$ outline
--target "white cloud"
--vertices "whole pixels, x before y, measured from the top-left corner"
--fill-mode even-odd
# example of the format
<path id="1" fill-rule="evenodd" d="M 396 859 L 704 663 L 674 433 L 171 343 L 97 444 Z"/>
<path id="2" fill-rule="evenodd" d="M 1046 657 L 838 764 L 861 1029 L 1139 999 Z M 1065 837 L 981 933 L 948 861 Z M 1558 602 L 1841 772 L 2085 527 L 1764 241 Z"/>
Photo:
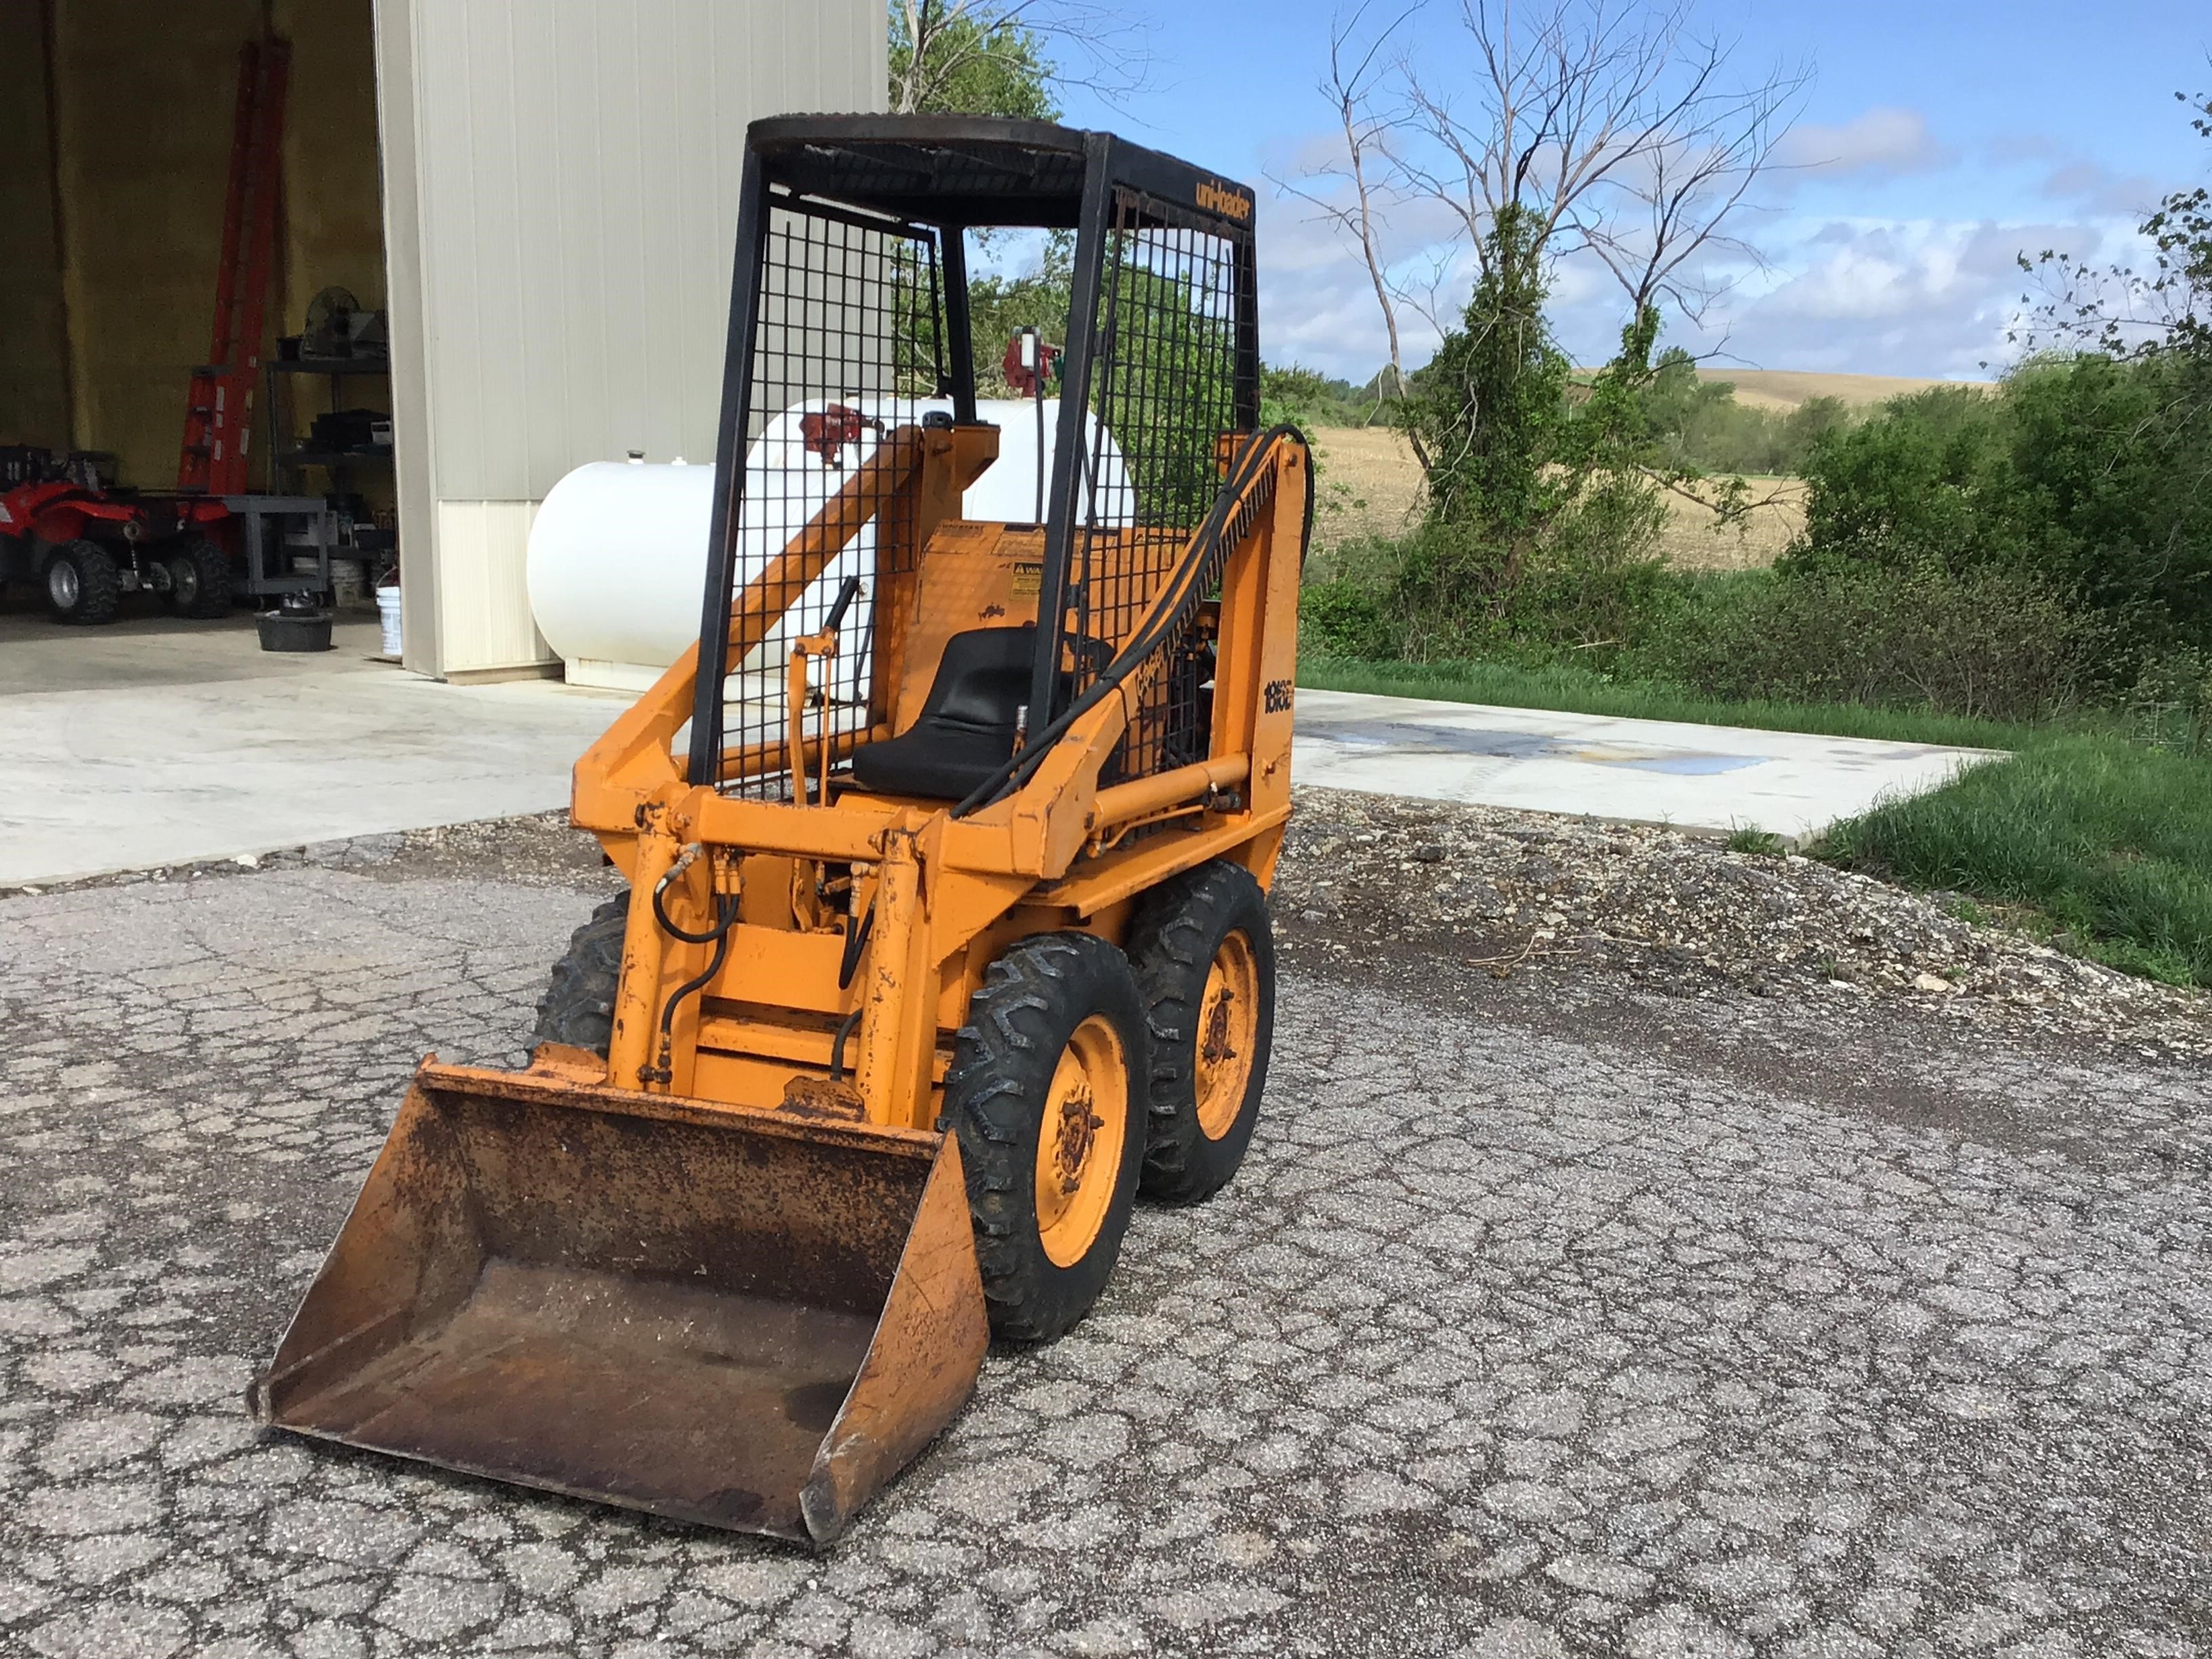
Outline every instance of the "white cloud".
<path id="1" fill-rule="evenodd" d="M 1700 327 L 1670 320 L 1669 338 L 1698 351 L 1724 350 L 1729 358 L 1756 366 L 1859 373 L 1979 378 L 2015 361 L 2021 348 L 2009 338 L 2033 305 L 2022 298 L 2033 285 L 2018 266 L 2019 255 L 2057 245 L 2097 259 L 2134 258 L 2131 229 L 2120 222 L 2061 224 L 2017 221 L 1808 217 L 1781 224 L 1771 244 L 1775 265 L 1765 278 L 1723 298 Z"/>
<path id="2" fill-rule="evenodd" d="M 1956 153 L 1936 139 L 1923 112 L 1895 106 L 1879 106 L 1838 125 L 1801 124 L 1791 129 L 1780 144 L 1776 159 L 1782 166 L 1819 177 L 1832 179 L 1853 176 L 1884 179 L 1939 170 L 1956 160 Z"/>
<path id="3" fill-rule="evenodd" d="M 1669 316 L 1664 341 L 1753 366 L 1860 373 L 1978 378 L 2012 362 L 2019 350 L 2006 337 L 2021 321 L 2030 280 L 2018 269 L 2017 256 L 2056 246 L 2098 262 L 2140 260 L 2130 225 L 2121 220 L 2076 223 L 1794 215 L 1774 222 L 1761 234 L 1772 261 L 1765 269 L 1713 267 L 1709 277 L 1735 279 L 1699 323 Z M 1267 356 L 1363 380 L 1386 360 L 1385 333 L 1364 268 L 1321 226 L 1303 222 L 1279 204 L 1261 226 L 1262 347 Z M 1621 319 L 1617 291 L 1594 262 L 1569 261 L 1555 274 L 1552 313 L 1564 346 L 1579 361 L 1598 361 L 1615 349 Z M 1416 367 L 1433 350 L 1437 335 L 1415 316 L 1402 316 L 1407 362 Z M 1469 277 L 1462 270 L 1444 293 L 1447 305 L 1462 304 Z"/>
<path id="4" fill-rule="evenodd" d="M 1262 198 L 1256 232 L 1260 246 L 1260 299 L 1263 357 L 1275 364 L 1297 362 L 1362 382 L 1388 362 L 1388 337 L 1370 276 L 1355 244 L 1312 204 L 1293 198 Z M 1436 258 L 1449 252 L 1449 216 L 1433 204 L 1413 204 L 1394 214 L 1382 241 L 1382 253 L 1396 279 L 1425 283 Z M 1409 367 L 1427 360 L 1438 336 L 1413 307 L 1400 307 L 1401 349 Z M 1455 309 L 1464 302 L 1466 281 L 1448 269 L 1439 292 L 1440 300 Z"/>
<path id="5" fill-rule="evenodd" d="M 1978 146 L 1973 165 L 1935 185 L 1893 186 L 1888 181 L 1947 168 L 1958 160 L 1913 110 L 1881 106 L 1838 125 L 1799 127 L 1783 152 L 1792 170 L 1774 174 L 1764 204 L 1746 204 L 1730 228 L 1764 252 L 1765 262 L 1717 248 L 1692 276 L 1717 295 L 1700 321 L 1668 316 L 1664 341 L 1761 367 L 1977 378 L 2014 361 L 2021 349 L 2008 338 L 2033 306 L 2018 259 L 2053 247 L 2095 264 L 2142 264 L 2145 253 L 2134 227 L 2159 189 L 2027 136 Z M 1267 356 L 1363 380 L 1386 361 L 1386 337 L 1370 283 L 1355 249 L 1307 203 L 1281 196 L 1262 202 L 1260 229 L 1263 349 Z M 1622 317 L 1618 287 L 1594 260 L 1569 260 L 1555 272 L 1550 308 L 1562 344 L 1580 362 L 1599 361 L 1616 349 Z M 1431 202 L 1395 209 L 1383 251 L 1401 281 L 1428 271 L 1441 254 L 1461 249 L 1437 293 L 1437 311 L 1449 318 L 1463 304 L 1472 277 L 1449 210 Z M 1322 137 L 1279 144 L 1277 178 L 1327 161 L 1331 141 Z M 1433 351 L 1437 334 L 1413 310 L 1400 313 L 1406 362 L 1416 368 Z M 1933 193 L 1967 211 L 1905 216 L 1878 210 L 1904 195 L 1920 205 Z"/>
<path id="6" fill-rule="evenodd" d="M 2148 217 L 2164 194 L 2155 180 L 2143 174 L 2124 175 L 2096 161 L 2076 160 L 2055 167 L 2042 181 L 2040 191 L 2047 198 L 2076 204 L 2081 210 L 2098 215 L 2122 216 L 2137 221 Z"/>

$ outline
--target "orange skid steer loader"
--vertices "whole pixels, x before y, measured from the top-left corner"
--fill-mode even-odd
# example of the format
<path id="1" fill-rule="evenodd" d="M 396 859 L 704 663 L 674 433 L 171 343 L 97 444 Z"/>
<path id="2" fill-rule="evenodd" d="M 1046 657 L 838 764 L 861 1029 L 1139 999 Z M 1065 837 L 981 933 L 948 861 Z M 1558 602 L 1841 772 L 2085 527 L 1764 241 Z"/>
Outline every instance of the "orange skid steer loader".
<path id="1" fill-rule="evenodd" d="M 1288 813 L 1297 594 L 1313 497 L 1304 439 L 1260 425 L 1251 192 L 1119 138 L 1036 123 L 939 116 L 770 118 L 747 136 L 707 586 L 699 641 L 578 763 L 573 811 L 629 879 L 555 965 L 530 1068 L 515 1074 L 423 1062 L 362 1192 L 250 1402 L 260 1420 L 311 1435 L 696 1522 L 823 1544 L 956 1414 L 972 1389 L 988 1340 L 1052 1340 L 1081 1320 L 1104 1287 L 1139 1187 L 1169 1202 L 1203 1200 L 1231 1178 L 1252 1137 L 1267 1066 L 1274 988 L 1266 891 Z M 1074 277 L 1052 444 L 1000 499 L 1045 498 L 1043 523 L 980 521 L 962 507 L 997 455 L 1001 428 L 979 417 L 964 234 L 1004 226 L 1074 232 Z"/>

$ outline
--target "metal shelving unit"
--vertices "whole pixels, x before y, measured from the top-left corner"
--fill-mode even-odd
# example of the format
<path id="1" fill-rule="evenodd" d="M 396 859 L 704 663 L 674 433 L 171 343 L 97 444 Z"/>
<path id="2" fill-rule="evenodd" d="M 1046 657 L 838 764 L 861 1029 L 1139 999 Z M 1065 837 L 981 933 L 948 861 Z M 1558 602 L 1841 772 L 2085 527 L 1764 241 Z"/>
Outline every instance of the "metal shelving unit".
<path id="1" fill-rule="evenodd" d="M 337 495 L 350 493 L 348 474 L 356 467 L 389 467 L 393 464 L 391 448 L 379 446 L 339 449 L 301 441 L 297 434 L 291 391 L 294 375 L 321 375 L 328 380 L 331 409 L 340 408 L 343 382 L 349 379 L 369 378 L 389 381 L 389 359 L 362 357 L 323 358 L 301 357 L 267 361 L 269 438 L 272 489 L 289 488 L 295 494 L 301 488 L 298 475 L 307 468 L 324 469 L 329 475 L 329 492 Z"/>

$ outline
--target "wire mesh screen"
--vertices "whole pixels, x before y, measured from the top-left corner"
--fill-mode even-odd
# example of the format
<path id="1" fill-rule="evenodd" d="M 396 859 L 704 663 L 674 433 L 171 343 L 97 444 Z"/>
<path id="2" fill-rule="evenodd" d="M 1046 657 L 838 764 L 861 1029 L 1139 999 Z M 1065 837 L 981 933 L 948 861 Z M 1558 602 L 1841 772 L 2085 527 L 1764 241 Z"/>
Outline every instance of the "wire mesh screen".
<path id="1" fill-rule="evenodd" d="M 1138 628 L 1219 492 L 1218 441 L 1236 427 L 1235 375 L 1237 346 L 1236 245 L 1133 191 L 1116 190 L 1106 244 L 1091 396 L 1098 420 L 1090 436 L 1085 511 L 1069 597 L 1074 688 L 1079 696 Z M 1115 770 L 1121 777 L 1139 776 L 1205 757 L 1210 737 L 1212 648 L 1192 616 L 1126 684 L 1133 698 L 1130 730 Z"/>
<path id="2" fill-rule="evenodd" d="M 725 793 L 789 799 L 789 667 L 796 645 L 824 628 L 844 599 L 835 655 L 810 657 L 800 718 L 811 783 L 818 775 L 824 742 L 866 729 L 872 687 L 874 592 L 878 578 L 911 568 L 918 553 L 894 452 L 878 454 L 891 435 L 947 404 L 938 245 L 933 231 L 781 195 L 771 197 L 763 232 L 742 493 L 736 520 L 732 600 L 759 582 L 763 620 L 747 640 L 734 633 L 722 707 Z M 826 550 L 818 574 L 801 580 L 785 554 Z"/>

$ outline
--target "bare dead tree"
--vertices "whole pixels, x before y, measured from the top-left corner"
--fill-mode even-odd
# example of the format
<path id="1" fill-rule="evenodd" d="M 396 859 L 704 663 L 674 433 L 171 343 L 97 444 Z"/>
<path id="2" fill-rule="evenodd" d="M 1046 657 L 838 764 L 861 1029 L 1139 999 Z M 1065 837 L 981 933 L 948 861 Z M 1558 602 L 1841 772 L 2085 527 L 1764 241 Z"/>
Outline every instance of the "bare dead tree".
<path id="1" fill-rule="evenodd" d="M 1692 320 L 1702 320 L 1709 306 L 1729 284 L 1711 276 L 1710 264 L 1717 260 L 1756 268 L 1765 263 L 1758 249 L 1728 227 L 1771 160 L 1776 143 L 1788 125 L 1770 101 L 1771 84 L 1711 106 L 1702 129 L 1651 149 L 1637 177 L 1622 179 L 1615 212 L 1590 212 L 1577 227 L 1583 244 L 1605 264 L 1636 310 L 1668 302 Z"/>
<path id="2" fill-rule="evenodd" d="M 1081 87 L 1115 104 L 1147 85 L 1152 70 L 1148 41 L 1141 24 L 1103 0 L 891 0 L 893 50 L 888 94 L 890 113 L 962 108 L 975 101 L 973 92 L 978 79 L 1036 77 L 1053 88 Z"/>
<path id="3" fill-rule="evenodd" d="M 1533 229 L 1529 250 L 1547 264 L 1587 253 L 1609 270 L 1635 313 L 1665 305 L 1696 319 L 1728 283 L 1717 269 L 1759 264 L 1758 252 L 1730 228 L 1759 179 L 1769 172 L 1811 78 L 1806 67 L 1777 67 L 1747 82 L 1733 76 L 1730 46 L 1692 32 L 1688 0 L 1460 0 L 1449 39 L 1409 40 L 1420 1 L 1370 32 L 1370 0 L 1331 27 L 1328 73 L 1319 84 L 1342 133 L 1342 155 L 1281 187 L 1313 205 L 1364 260 L 1390 343 L 1391 373 L 1403 384 L 1401 318 L 1418 314 L 1441 335 L 1451 325 L 1443 299 L 1470 258 L 1480 271 L 1501 210 L 1516 209 Z M 1455 228 L 1408 271 L 1385 252 L 1393 216 L 1439 214 Z"/>
<path id="4" fill-rule="evenodd" d="M 1543 0 L 1519 8 L 1510 0 L 1460 0 L 1459 30 L 1477 68 L 1472 97 L 1449 91 L 1417 60 L 1407 60 L 1397 144 L 1402 194 L 1446 206 L 1458 217 L 1479 261 L 1487 228 L 1509 205 L 1523 212 L 1547 261 L 1591 252 L 1610 270 L 1634 308 L 1667 301 L 1695 318 L 1720 286 L 1701 270 L 1716 254 L 1756 261 L 1756 253 L 1728 224 L 1771 162 L 1811 78 L 1808 69 L 1777 67 L 1748 83 L 1732 78 L 1729 44 L 1691 32 L 1687 0 L 1643 5 L 1613 0 Z"/>
<path id="5" fill-rule="evenodd" d="M 1419 0 L 1401 10 L 1361 48 L 1355 45 L 1374 3 L 1364 0 L 1348 17 L 1340 16 L 1331 22 L 1328 73 L 1317 83 L 1340 123 L 1345 150 L 1338 161 L 1310 170 L 1298 181 L 1277 181 L 1281 187 L 1312 205 L 1362 257 L 1387 333 L 1390 386 L 1378 389 L 1380 398 L 1404 395 L 1406 382 L 1398 312 L 1402 293 L 1389 274 L 1381 246 L 1384 226 L 1378 167 L 1386 174 L 1395 167 L 1386 150 L 1390 123 L 1374 106 L 1374 88 L 1388 64 L 1379 62 L 1393 38 L 1419 8 Z M 1425 473 L 1430 463 L 1414 438 L 1415 456 Z"/>

